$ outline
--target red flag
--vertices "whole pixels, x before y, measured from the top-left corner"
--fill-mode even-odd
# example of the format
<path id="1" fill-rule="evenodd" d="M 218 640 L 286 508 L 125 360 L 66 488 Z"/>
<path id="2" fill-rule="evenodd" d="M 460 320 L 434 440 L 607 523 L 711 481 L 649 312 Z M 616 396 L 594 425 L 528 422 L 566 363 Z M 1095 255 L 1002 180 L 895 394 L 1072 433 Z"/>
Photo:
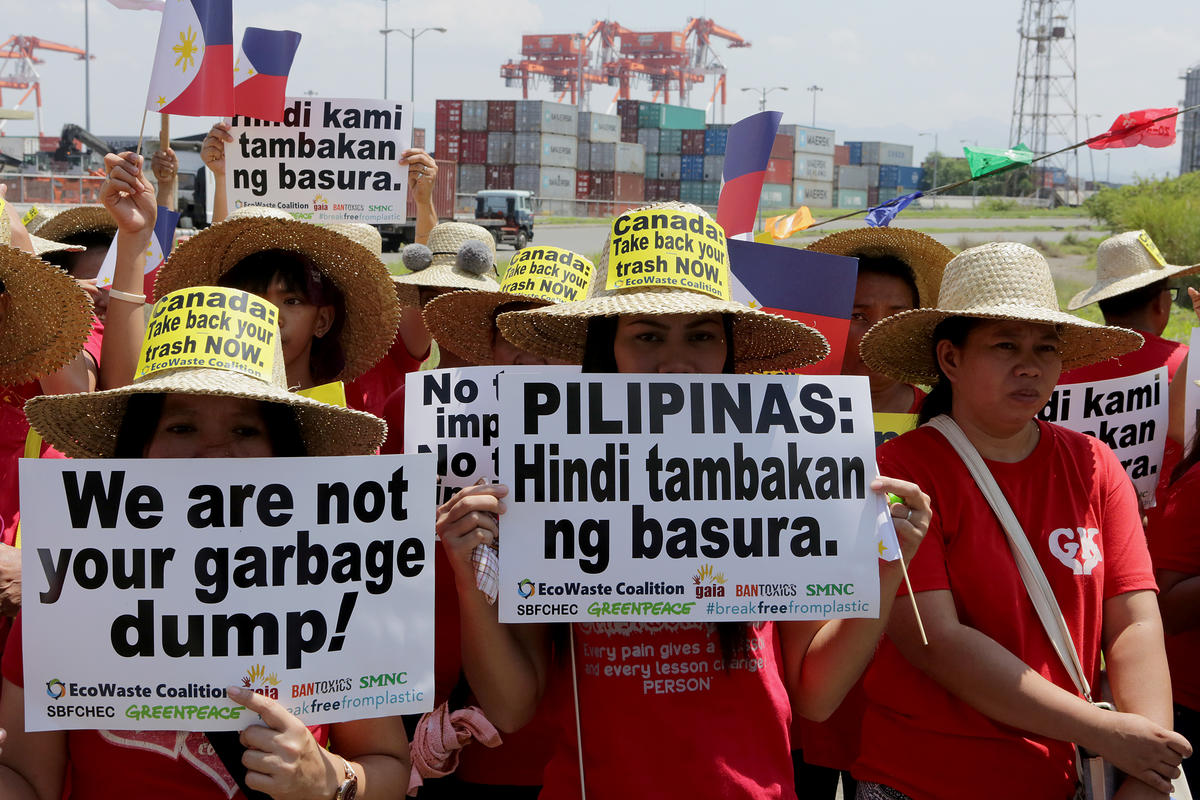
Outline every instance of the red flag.
<path id="1" fill-rule="evenodd" d="M 1178 108 L 1148 109 L 1129 112 L 1119 116 L 1108 131 L 1088 140 L 1087 145 L 1093 149 L 1122 148 L 1142 145 L 1150 147 L 1164 147 L 1172 145 L 1176 140 L 1176 124 L 1177 116 L 1170 116 L 1166 119 L 1159 118 L 1177 113 Z"/>

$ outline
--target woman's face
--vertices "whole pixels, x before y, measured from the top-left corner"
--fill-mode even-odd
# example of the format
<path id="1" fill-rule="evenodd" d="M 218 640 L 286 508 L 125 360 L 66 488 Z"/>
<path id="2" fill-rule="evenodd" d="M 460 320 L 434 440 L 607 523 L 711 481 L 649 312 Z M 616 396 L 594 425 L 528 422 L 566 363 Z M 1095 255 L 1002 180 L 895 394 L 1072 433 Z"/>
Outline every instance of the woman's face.
<path id="1" fill-rule="evenodd" d="M 866 333 L 874 324 L 891 315 L 914 308 L 914 292 L 911 286 L 900 277 L 873 272 L 865 272 L 858 276 L 848 332 L 847 345 L 842 371 L 843 375 L 864 375 L 869 377 L 873 391 L 879 391 L 894 383 L 893 379 L 870 371 L 862 361 L 859 351 L 859 344 Z"/>
<path id="2" fill-rule="evenodd" d="M 716 312 L 711 314 L 623 315 L 619 317 L 613 347 L 618 373 L 666 373 L 721 374 L 726 360 L 728 347 L 722 316 Z"/>
<path id="3" fill-rule="evenodd" d="M 278 308 L 282 350 L 286 364 L 307 364 L 312 346 L 312 339 L 324 336 L 330 329 L 334 320 L 335 310 L 333 306 L 319 306 L 312 304 L 302 291 L 289 288 L 280 276 L 275 276 L 268 288 L 265 298 Z"/>
<path id="4" fill-rule="evenodd" d="M 1021 427 L 1030 421 L 1047 402 L 1061 374 L 1060 338 L 1053 325 L 1028 321 L 981 321 L 971 330 L 961 348 L 945 340 L 937 342 L 937 354 L 942 368 L 953 387 L 953 406 L 955 417 L 964 414 L 993 426 Z"/>
<path id="5" fill-rule="evenodd" d="M 206 458 L 229 457 L 235 458 L 270 457 L 273 453 L 259 401 L 241 398 L 176 394 L 166 394 L 158 424 L 144 453 L 145 458 Z"/>

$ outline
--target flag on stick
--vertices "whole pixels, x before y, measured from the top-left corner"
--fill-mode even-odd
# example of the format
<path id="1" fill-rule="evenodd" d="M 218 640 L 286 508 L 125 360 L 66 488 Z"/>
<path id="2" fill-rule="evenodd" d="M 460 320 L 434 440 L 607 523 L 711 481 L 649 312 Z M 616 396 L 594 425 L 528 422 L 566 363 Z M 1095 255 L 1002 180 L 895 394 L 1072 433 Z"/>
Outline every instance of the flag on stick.
<path id="1" fill-rule="evenodd" d="M 174 235 L 182 212 L 172 211 L 162 206 L 158 206 L 154 232 L 145 252 L 144 276 L 144 292 L 149 302 L 153 302 L 153 288 L 157 270 L 169 255 L 173 247 Z M 98 288 L 106 289 L 111 287 L 115 272 L 115 260 L 117 252 L 117 242 L 115 236 L 96 275 L 96 284 Z"/>
<path id="2" fill-rule="evenodd" d="M 887 227 L 895 217 L 913 201 L 924 194 L 920 191 L 908 194 L 904 195 L 872 208 L 868 212 L 864 220 L 868 226 L 877 227 Z"/>
<path id="3" fill-rule="evenodd" d="M 248 27 L 243 34 L 241 49 L 234 65 L 235 114 L 270 121 L 283 122 L 287 80 L 301 37 L 300 33 L 288 30 L 276 30 Z"/>
<path id="4" fill-rule="evenodd" d="M 1158 148 L 1172 145 L 1176 140 L 1176 124 L 1178 108 L 1146 109 L 1120 114 L 1108 131 L 1088 140 L 1087 145 L 1093 149 L 1123 148 L 1141 145 Z M 1169 118 L 1159 119 L 1165 116 Z"/>
<path id="5" fill-rule="evenodd" d="M 727 238 L 752 239 L 752 233 L 768 162 L 782 116 L 781 112 L 761 112 L 736 122 L 729 130 L 723 174 L 723 183 L 718 204 L 717 222 L 726 232 Z"/>
<path id="6" fill-rule="evenodd" d="M 972 178 L 978 178 L 988 175 L 997 174 L 1021 166 L 1028 165 L 1033 161 L 1034 153 L 1022 143 L 1005 150 L 997 149 L 963 147 L 964 153 L 967 159 Z"/>
<path id="7" fill-rule="evenodd" d="M 164 9 L 146 105 L 147 110 L 187 116 L 227 116 L 232 114 L 234 106 L 233 65 L 232 0 L 176 0 Z"/>
<path id="8" fill-rule="evenodd" d="M 108 0 L 110 4 L 120 9 L 127 10 L 144 10 L 163 11 L 166 5 L 165 0 Z"/>

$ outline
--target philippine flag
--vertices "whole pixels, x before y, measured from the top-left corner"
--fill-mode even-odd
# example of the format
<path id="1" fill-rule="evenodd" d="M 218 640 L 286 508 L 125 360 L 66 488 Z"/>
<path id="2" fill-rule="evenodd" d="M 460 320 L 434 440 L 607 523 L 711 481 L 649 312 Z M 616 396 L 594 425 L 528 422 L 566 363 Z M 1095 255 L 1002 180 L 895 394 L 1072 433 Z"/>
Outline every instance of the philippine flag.
<path id="1" fill-rule="evenodd" d="M 272 30 L 248 27 L 243 34 L 240 52 L 234 66 L 235 114 L 262 120 L 282 122 L 285 105 L 287 78 L 301 38 L 301 33 L 288 30 Z"/>
<path id="2" fill-rule="evenodd" d="M 736 122 L 729 130 L 723 174 L 724 181 L 719 198 L 717 221 L 730 239 L 751 239 L 768 162 L 782 116 L 781 112 L 761 112 Z"/>
<path id="3" fill-rule="evenodd" d="M 830 352 L 826 359 L 797 371 L 806 374 L 840 374 L 845 351 L 857 279 L 857 259 L 789 247 L 729 239 L 728 244 L 732 277 L 731 286 L 732 299 L 758 309 L 794 319 L 819 330 L 829 342 Z"/>
<path id="4" fill-rule="evenodd" d="M 144 292 L 148 302 L 153 302 L 153 288 L 158 269 L 172 250 L 175 233 L 181 213 L 159 206 L 153 235 L 145 253 L 144 276 Z M 117 247 L 115 238 L 108 250 L 96 278 L 98 288 L 110 288 L 113 280 Z"/>
<path id="5" fill-rule="evenodd" d="M 232 0 L 176 0 L 168 5 L 163 13 L 153 71 L 151 76 L 146 109 L 162 113 L 191 116 L 227 116 L 232 114 L 234 106 L 233 61 Z"/>

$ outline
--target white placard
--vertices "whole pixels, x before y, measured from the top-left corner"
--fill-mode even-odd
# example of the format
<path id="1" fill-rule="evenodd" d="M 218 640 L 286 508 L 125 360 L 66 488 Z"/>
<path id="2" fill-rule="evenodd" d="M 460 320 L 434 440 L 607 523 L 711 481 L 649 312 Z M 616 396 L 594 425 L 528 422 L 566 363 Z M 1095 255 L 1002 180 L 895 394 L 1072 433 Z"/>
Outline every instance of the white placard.
<path id="1" fill-rule="evenodd" d="M 412 117 L 404 103 L 381 99 L 288 98 L 282 124 L 238 116 L 232 119 L 233 142 L 226 145 L 226 180 L 231 210 L 248 205 L 265 205 L 285 210 L 298 219 L 313 222 L 399 223 L 406 220 L 407 168 L 399 164 L 400 155 L 411 143 Z"/>
<path id="2" fill-rule="evenodd" d="M 718 621 L 871 617 L 878 615 L 878 565 L 882 532 L 892 533 L 884 499 L 868 488 L 877 473 L 868 381 L 861 376 L 589 375 L 566 378 L 500 377 L 501 406 L 523 411 L 501 417 L 501 480 L 510 488 L 501 525 L 500 620 L 507 622 L 556 621 Z"/>
<path id="3" fill-rule="evenodd" d="M 1144 509 L 1153 507 L 1167 436 L 1169 387 L 1166 367 L 1160 367 L 1137 375 L 1086 383 L 1066 384 L 1056 387 L 1047 404 L 1038 415 L 1039 419 L 1096 437 L 1115 452 L 1132 481 Z"/>
<path id="4" fill-rule="evenodd" d="M 233 730 L 259 720 L 224 696 L 228 686 L 241 686 L 272 697 L 309 725 L 430 710 L 433 696 L 433 505 L 433 457 L 424 455 L 329 458 L 110 460 L 21 460 L 24 677 L 27 729 Z"/>

